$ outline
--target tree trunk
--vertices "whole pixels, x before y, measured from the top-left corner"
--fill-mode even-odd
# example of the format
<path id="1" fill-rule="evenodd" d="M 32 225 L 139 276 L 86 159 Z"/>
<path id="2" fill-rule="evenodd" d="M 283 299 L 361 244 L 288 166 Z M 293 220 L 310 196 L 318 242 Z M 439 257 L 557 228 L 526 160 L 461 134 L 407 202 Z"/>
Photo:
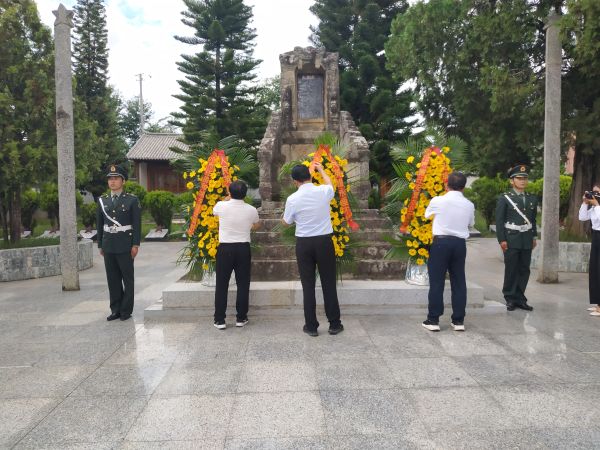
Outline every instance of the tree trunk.
<path id="1" fill-rule="evenodd" d="M 565 228 L 568 233 L 579 236 L 585 236 L 589 227 L 586 223 L 578 220 L 578 213 L 584 192 L 592 189 L 594 183 L 600 181 L 600 156 L 593 152 L 585 152 L 585 149 L 580 146 L 576 146 L 573 178 L 570 192 L 568 213 L 565 222 Z"/>
<path id="2" fill-rule="evenodd" d="M 21 190 L 18 186 L 10 192 L 10 199 L 9 203 L 10 215 L 9 219 L 10 225 L 10 241 L 14 243 L 19 241 L 21 237 L 21 201 L 20 194 Z"/>
<path id="3" fill-rule="evenodd" d="M 2 224 L 4 243 L 7 244 L 9 240 L 9 234 L 8 211 L 8 206 L 7 197 L 5 193 L 0 193 L 0 220 Z"/>

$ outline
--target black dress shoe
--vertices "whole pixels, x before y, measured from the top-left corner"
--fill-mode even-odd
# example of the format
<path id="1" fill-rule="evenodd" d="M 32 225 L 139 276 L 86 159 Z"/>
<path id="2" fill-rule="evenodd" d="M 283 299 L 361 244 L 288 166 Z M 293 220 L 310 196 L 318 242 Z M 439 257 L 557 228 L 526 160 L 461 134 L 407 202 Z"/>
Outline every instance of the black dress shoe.
<path id="1" fill-rule="evenodd" d="M 517 304 L 516 306 L 521 309 L 528 311 L 532 311 L 533 309 L 534 308 L 526 303 L 520 303 L 522 304 Z"/>
<path id="2" fill-rule="evenodd" d="M 328 332 L 331 335 L 336 335 L 343 331 L 344 329 L 343 325 L 340 323 L 339 325 L 335 326 L 330 326 Z"/>
<path id="3" fill-rule="evenodd" d="M 125 314 L 127 315 L 122 315 L 120 316 L 120 320 L 122 321 L 129 320 L 127 319 L 131 318 L 131 314 Z"/>
<path id="4" fill-rule="evenodd" d="M 120 318 L 120 314 L 112 313 L 105 319 L 108 321 L 112 321 L 117 319 Z"/>
<path id="5" fill-rule="evenodd" d="M 514 311 L 516 309 L 516 305 L 513 303 L 507 303 L 507 311 Z"/>
<path id="6" fill-rule="evenodd" d="M 303 332 L 307 334 L 312 337 L 317 337 L 318 335 L 318 331 L 316 330 L 312 330 L 306 327 L 308 326 L 304 325 L 303 330 Z"/>

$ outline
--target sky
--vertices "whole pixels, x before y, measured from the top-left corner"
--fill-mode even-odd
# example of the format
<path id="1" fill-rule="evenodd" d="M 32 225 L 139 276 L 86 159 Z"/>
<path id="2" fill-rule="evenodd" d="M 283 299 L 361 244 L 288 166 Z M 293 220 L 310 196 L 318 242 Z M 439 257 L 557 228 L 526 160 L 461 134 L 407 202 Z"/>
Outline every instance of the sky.
<path id="1" fill-rule="evenodd" d="M 171 96 L 179 92 L 177 80 L 183 78 L 175 63 L 180 60 L 180 55 L 196 53 L 201 50 L 173 39 L 175 35 L 192 36 L 193 30 L 181 23 L 181 12 L 184 8 L 183 0 L 106 0 L 109 55 L 109 82 L 127 99 L 139 95 L 139 84 L 137 74 L 144 73 L 143 92 L 144 100 L 151 103 L 154 114 L 153 121 L 162 118 L 179 109 L 180 102 Z M 316 25 L 319 20 L 308 11 L 314 0 L 245 0 L 246 4 L 253 7 L 253 21 L 251 25 L 256 31 L 254 57 L 263 61 L 257 72 L 259 79 L 278 75 L 280 71 L 278 55 L 299 46 L 309 46 L 310 25 Z M 56 0 L 36 0 L 42 21 L 53 30 L 54 18 L 52 11 L 57 9 L 60 2 Z M 76 4 L 76 0 L 62 0 L 63 4 L 70 10 Z"/>

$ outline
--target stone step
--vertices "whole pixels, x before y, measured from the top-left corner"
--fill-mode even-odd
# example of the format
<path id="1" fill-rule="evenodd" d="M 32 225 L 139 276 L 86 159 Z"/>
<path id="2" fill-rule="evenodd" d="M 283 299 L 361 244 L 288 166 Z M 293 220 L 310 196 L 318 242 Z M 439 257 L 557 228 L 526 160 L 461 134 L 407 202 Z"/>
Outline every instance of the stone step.
<path id="1" fill-rule="evenodd" d="M 295 245 L 276 244 L 274 245 L 261 245 L 253 251 L 253 258 L 266 259 L 295 259 Z M 383 259 L 387 253 L 390 246 L 388 243 L 369 243 L 369 244 L 351 249 L 354 256 L 358 258 L 373 259 Z"/>
<path id="2" fill-rule="evenodd" d="M 403 279 L 406 271 L 406 262 L 397 260 L 371 259 L 358 259 L 355 263 L 352 271 L 344 272 L 344 277 L 348 278 L 373 279 Z M 252 262 L 251 271 L 252 280 L 261 281 L 278 281 L 299 279 L 297 264 L 296 259 L 267 259 L 253 258 Z"/>
<path id="3" fill-rule="evenodd" d="M 368 311 L 377 307 L 426 307 L 429 286 L 418 286 L 409 284 L 404 281 L 392 280 L 369 281 L 363 280 L 345 280 L 337 285 L 338 298 L 344 314 L 344 307 L 351 306 L 366 306 Z M 302 289 L 300 281 L 272 281 L 268 282 L 252 281 L 250 288 L 250 311 L 251 315 L 274 308 L 295 307 L 302 308 Z M 206 286 L 201 283 L 177 282 L 166 288 L 163 292 L 160 312 L 175 311 L 181 311 L 206 310 L 214 313 L 214 287 Z M 468 282 L 468 307 L 484 307 L 484 295 L 483 288 L 475 284 Z M 232 284 L 229 288 L 228 297 L 230 308 L 235 308 L 236 285 Z M 444 295 L 444 302 L 450 305 L 450 286 L 447 280 Z M 322 291 L 317 284 L 316 292 L 317 304 L 323 305 Z M 149 313 L 154 313 L 152 306 L 146 310 L 145 319 Z"/>
<path id="4" fill-rule="evenodd" d="M 393 237 L 398 233 L 393 229 L 375 229 L 371 230 L 360 230 L 355 232 L 351 232 L 350 237 L 356 242 L 360 242 L 364 243 L 369 242 L 386 242 L 385 237 Z M 252 241 L 260 245 L 266 245 L 264 244 L 272 245 L 284 243 L 280 231 L 257 231 L 252 233 Z"/>
<path id="5" fill-rule="evenodd" d="M 394 229 L 390 221 L 384 218 L 363 217 L 353 218 L 360 226 L 359 230 L 377 230 L 377 229 L 394 231 Z M 281 215 L 275 218 L 270 217 L 266 218 L 260 217 L 261 226 L 260 231 L 272 231 L 276 227 L 282 225 L 281 219 Z"/>

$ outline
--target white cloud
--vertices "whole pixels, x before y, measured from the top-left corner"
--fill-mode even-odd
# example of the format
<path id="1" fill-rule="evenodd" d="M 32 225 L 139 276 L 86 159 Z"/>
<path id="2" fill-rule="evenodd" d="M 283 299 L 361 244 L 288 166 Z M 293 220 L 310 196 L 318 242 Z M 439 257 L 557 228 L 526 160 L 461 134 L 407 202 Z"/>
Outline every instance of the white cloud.
<path id="1" fill-rule="evenodd" d="M 110 83 L 127 98 L 138 95 L 140 88 L 135 74 L 142 73 L 146 74 L 143 86 L 144 99 L 152 103 L 156 119 L 166 116 L 178 109 L 180 102 L 171 96 L 179 92 L 177 80 L 182 78 L 176 64 L 182 54 L 190 54 L 200 51 L 173 39 L 175 35 L 192 36 L 193 30 L 181 23 L 181 12 L 184 8 L 183 0 L 106 0 L 109 53 L 109 71 Z M 246 0 L 247 5 L 253 6 L 254 19 L 252 25 L 257 31 L 254 57 L 264 60 L 258 71 L 260 79 L 279 74 L 279 54 L 292 50 L 296 46 L 309 46 L 308 37 L 310 33 L 309 26 L 317 23 L 317 19 L 310 13 L 309 9 L 314 0 Z M 37 0 L 40 15 L 44 23 L 53 28 L 54 18 L 52 12 L 60 2 L 52 0 Z M 73 7 L 76 0 L 62 0 L 67 9 Z"/>

